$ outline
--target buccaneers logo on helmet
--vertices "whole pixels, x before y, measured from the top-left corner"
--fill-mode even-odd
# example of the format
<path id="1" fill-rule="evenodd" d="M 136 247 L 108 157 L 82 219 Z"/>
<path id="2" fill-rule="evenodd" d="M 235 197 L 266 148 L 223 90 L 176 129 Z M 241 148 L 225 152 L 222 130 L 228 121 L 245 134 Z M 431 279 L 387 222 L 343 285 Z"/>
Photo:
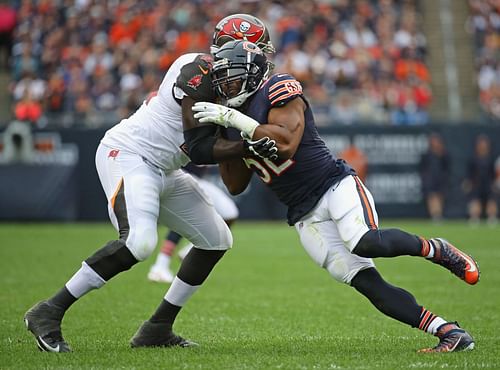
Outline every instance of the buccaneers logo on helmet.
<path id="1" fill-rule="evenodd" d="M 213 38 L 212 53 L 213 54 L 223 45 L 229 41 L 238 40 L 244 40 L 249 41 L 257 45 L 266 53 L 274 53 L 275 49 L 270 40 L 269 33 L 263 22 L 253 16 L 245 14 L 234 14 L 223 19 L 216 25 Z"/>

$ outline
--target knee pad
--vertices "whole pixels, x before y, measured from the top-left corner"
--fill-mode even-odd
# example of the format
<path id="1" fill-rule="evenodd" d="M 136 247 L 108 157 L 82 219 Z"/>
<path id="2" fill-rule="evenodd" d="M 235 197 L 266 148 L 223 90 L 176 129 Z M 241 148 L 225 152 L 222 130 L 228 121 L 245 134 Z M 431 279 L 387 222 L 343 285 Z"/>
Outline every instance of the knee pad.
<path id="1" fill-rule="evenodd" d="M 157 231 L 157 227 L 141 227 L 139 226 L 131 228 L 128 236 L 126 242 L 126 246 L 138 261 L 142 261 L 148 258 L 152 254 L 155 249 L 158 240 Z"/>
<path id="2" fill-rule="evenodd" d="M 102 248 L 97 251 L 84 262 L 104 280 L 107 281 L 119 273 L 129 269 L 138 262 L 138 261 L 126 246 L 124 241 L 120 239 L 121 240 L 114 240 L 109 242 Z"/>
<path id="3" fill-rule="evenodd" d="M 360 271 L 374 267 L 374 263 L 371 259 L 358 256 L 350 253 L 346 251 L 346 254 L 333 256 L 333 258 L 330 256 L 327 260 L 324 267 L 336 281 L 350 285 L 352 281 Z"/>
<path id="4" fill-rule="evenodd" d="M 382 240 L 381 234 L 379 229 L 374 230 L 370 230 L 364 234 L 360 240 L 352 251 L 352 253 L 362 257 L 374 257 L 373 249 L 376 248 L 378 249 L 377 254 L 380 255 L 383 251 L 384 246 Z"/>

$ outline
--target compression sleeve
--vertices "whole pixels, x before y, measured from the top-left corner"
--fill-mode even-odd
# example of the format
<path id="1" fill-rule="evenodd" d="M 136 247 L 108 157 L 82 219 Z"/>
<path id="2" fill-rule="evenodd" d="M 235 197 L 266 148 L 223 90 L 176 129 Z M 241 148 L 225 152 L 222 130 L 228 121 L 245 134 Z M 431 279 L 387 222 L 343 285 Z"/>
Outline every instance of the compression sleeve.
<path id="1" fill-rule="evenodd" d="M 206 125 L 197 127 L 184 131 L 184 136 L 188 154 L 192 162 L 196 164 L 215 164 L 213 152 L 213 148 L 217 139 L 216 135 L 217 127 L 214 125 Z"/>

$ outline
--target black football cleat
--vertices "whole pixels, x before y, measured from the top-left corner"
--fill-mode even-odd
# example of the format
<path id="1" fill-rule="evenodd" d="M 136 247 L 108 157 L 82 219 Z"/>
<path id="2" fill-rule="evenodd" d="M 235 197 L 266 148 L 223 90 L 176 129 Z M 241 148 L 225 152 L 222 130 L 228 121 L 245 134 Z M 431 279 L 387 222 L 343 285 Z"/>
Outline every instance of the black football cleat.
<path id="1" fill-rule="evenodd" d="M 464 253 L 447 241 L 441 238 L 434 238 L 430 240 L 435 247 L 434 256 L 429 260 L 446 268 L 451 272 L 467 283 L 473 285 L 479 281 L 480 273 L 477 263 L 472 257 Z"/>
<path id="2" fill-rule="evenodd" d="M 145 347 L 172 347 L 176 346 L 183 347 L 191 347 L 198 346 L 198 344 L 178 336 L 173 333 L 171 324 L 165 323 L 156 323 L 148 320 L 144 322 L 132 338 L 130 342 L 132 348 Z"/>
<path id="3" fill-rule="evenodd" d="M 50 304 L 46 301 L 41 301 L 27 311 L 24 317 L 24 321 L 27 328 L 34 336 L 40 351 L 61 353 L 62 352 L 71 352 L 71 349 L 62 337 L 61 326 L 61 322 L 64 315 L 64 311 Z"/>
<path id="4" fill-rule="evenodd" d="M 440 340 L 436 347 L 422 349 L 417 352 L 424 353 L 432 353 L 455 352 L 473 350 L 475 346 L 475 343 L 471 335 L 466 331 L 459 327 L 458 323 L 454 322 L 455 323 L 446 323 L 440 326 L 435 334 Z"/>

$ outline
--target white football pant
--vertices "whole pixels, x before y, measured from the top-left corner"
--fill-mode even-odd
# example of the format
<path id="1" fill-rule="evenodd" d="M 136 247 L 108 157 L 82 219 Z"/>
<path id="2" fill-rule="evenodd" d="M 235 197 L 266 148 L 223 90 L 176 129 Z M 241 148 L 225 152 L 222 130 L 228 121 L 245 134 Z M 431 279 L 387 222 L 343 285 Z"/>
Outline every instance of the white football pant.
<path id="1" fill-rule="evenodd" d="M 206 192 L 208 196 L 212 201 L 216 210 L 221 216 L 225 220 L 233 220 L 237 219 L 239 215 L 239 211 L 233 199 L 228 195 L 220 188 L 211 182 L 202 178 L 194 176 L 199 183 L 202 190 Z"/>
<path id="2" fill-rule="evenodd" d="M 349 284 L 356 274 L 360 271 L 374 266 L 372 259 L 358 256 L 351 252 L 365 233 L 370 230 L 378 228 L 378 219 L 372 195 L 357 176 L 348 176 L 339 182 L 333 185 L 322 197 L 315 208 L 294 225 L 299 234 L 303 246 L 307 252 L 316 263 L 327 270 L 338 281 Z"/>
<path id="3" fill-rule="evenodd" d="M 139 155 L 100 144 L 96 153 L 96 168 L 108 201 L 108 209 L 111 222 L 117 230 L 128 229 L 125 244 L 139 261 L 146 259 L 155 249 L 157 242 L 157 224 L 159 223 L 177 232 L 201 249 L 226 250 L 232 246 L 232 236 L 228 227 L 221 216 L 217 213 L 211 201 L 201 189 L 195 179 L 181 170 L 176 170 L 168 173 L 147 162 Z"/>

